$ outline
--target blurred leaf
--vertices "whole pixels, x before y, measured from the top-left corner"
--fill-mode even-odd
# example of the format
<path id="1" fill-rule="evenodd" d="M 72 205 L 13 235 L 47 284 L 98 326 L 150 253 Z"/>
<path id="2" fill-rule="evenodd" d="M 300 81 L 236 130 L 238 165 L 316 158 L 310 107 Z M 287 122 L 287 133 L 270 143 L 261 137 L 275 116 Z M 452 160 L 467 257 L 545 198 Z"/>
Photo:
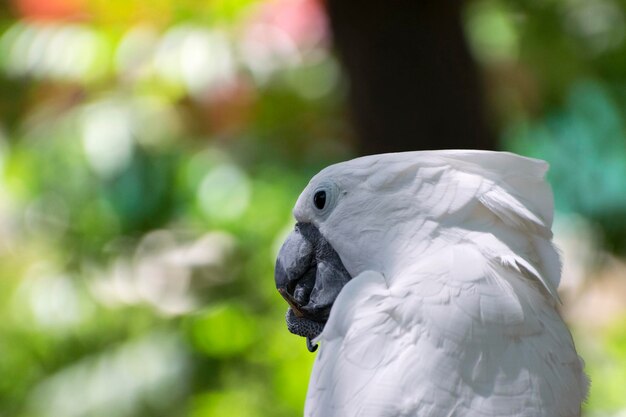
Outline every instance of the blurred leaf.
<path id="1" fill-rule="evenodd" d="M 257 401 L 250 392 L 238 391 L 224 391 L 222 392 L 208 393 L 195 398 L 192 404 L 192 408 L 191 417 L 220 417 L 224 416 L 243 417 L 254 417 L 259 416 Z"/>
<path id="2" fill-rule="evenodd" d="M 196 347 L 205 354 L 216 357 L 225 357 L 237 355 L 244 351 L 251 346 L 256 337 L 253 318 L 242 309 L 232 304 L 226 304 L 213 307 L 190 319 L 189 325 L 192 339 Z"/>

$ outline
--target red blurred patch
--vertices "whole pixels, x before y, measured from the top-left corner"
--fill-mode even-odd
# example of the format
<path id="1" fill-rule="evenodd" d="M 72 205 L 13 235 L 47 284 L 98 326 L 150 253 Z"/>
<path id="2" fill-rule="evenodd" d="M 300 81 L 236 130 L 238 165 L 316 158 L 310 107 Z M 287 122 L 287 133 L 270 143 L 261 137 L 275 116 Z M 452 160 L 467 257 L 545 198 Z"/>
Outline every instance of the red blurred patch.
<path id="1" fill-rule="evenodd" d="M 20 15 L 26 18 L 36 20 L 73 20 L 84 14 L 84 0 L 13 0 L 13 5 Z"/>
<path id="2" fill-rule="evenodd" d="M 323 2 L 319 0 L 273 0 L 261 4 L 259 12 L 255 19 L 253 19 L 255 23 L 263 23 L 271 25 L 280 29 L 285 33 L 299 46 L 311 46 L 316 44 L 327 37 L 327 22 Z"/>

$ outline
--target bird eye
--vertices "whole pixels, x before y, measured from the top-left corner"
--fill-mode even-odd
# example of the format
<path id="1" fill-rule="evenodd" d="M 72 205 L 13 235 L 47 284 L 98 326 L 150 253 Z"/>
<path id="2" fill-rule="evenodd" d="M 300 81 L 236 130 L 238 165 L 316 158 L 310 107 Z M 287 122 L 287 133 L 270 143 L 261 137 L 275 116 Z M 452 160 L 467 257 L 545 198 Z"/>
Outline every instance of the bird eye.
<path id="1" fill-rule="evenodd" d="M 326 203 L 326 192 L 322 190 L 315 192 L 313 199 L 314 204 L 317 209 L 321 210 L 325 207 Z"/>

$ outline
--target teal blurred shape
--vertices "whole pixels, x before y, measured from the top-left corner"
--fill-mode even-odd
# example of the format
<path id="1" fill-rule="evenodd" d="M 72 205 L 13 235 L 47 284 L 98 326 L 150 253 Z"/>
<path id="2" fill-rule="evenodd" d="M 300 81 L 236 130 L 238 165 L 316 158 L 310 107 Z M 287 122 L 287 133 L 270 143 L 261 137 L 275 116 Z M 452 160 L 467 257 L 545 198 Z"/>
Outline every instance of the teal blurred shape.
<path id="1" fill-rule="evenodd" d="M 174 177 L 175 157 L 171 155 L 160 154 L 158 155 L 152 154 L 138 146 L 128 165 L 113 177 L 104 181 L 102 185 L 103 195 L 113 208 L 120 221 L 122 231 L 128 233 L 134 233 L 148 230 L 161 226 L 171 215 L 174 205 L 175 196 Z"/>
<path id="2" fill-rule="evenodd" d="M 505 135 L 505 147 L 519 153 L 547 160 L 551 164 L 548 177 L 554 189 L 556 209 L 562 212 L 578 213 L 596 222 L 603 228 L 608 248 L 620 252 L 626 251 L 626 135 L 624 117 L 620 110 L 624 104 L 610 86 L 594 81 L 584 80 L 573 85 L 562 108 L 551 111 L 543 119 L 535 121 L 524 121 L 512 127 Z"/>

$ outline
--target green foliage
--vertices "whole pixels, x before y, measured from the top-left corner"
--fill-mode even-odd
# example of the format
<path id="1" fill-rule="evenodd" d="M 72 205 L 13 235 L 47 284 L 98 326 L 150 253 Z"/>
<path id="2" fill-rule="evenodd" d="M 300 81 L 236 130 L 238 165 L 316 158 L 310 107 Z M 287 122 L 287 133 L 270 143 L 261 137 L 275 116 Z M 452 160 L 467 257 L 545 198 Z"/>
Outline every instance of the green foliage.
<path id="1" fill-rule="evenodd" d="M 616 317 L 611 325 L 604 329 L 603 334 L 597 335 L 597 339 L 589 339 L 582 347 L 582 352 L 585 356 L 591 382 L 590 395 L 585 407 L 591 416 L 618 415 L 624 408 L 623 388 L 626 384 L 626 375 L 623 371 L 626 367 L 626 332 L 623 325 L 624 317 Z"/>
<path id="2" fill-rule="evenodd" d="M 283 52 L 271 37 L 257 47 L 265 56 L 246 57 L 244 43 L 254 41 L 247 32 L 262 24 L 277 33 L 264 19 L 268 12 L 249 1 L 221 1 L 200 7 L 192 2 L 154 2 L 147 12 L 139 3 L 93 2 L 86 6 L 93 20 L 87 23 L 8 20 L 0 37 L 0 109 L 4 109 L 0 123 L 0 351 L 0 416 L 179 416 L 292 416 L 301 414 L 312 357 L 301 339 L 288 333 L 284 324 L 286 306 L 273 287 L 273 262 L 279 241 L 292 224 L 290 210 L 301 188 L 321 165 L 348 155 L 339 137 L 347 130 L 340 120 L 337 69 L 321 41 L 286 32 L 278 35 L 293 48 Z M 135 19 L 146 11 L 142 24 Z"/>
<path id="3" fill-rule="evenodd" d="M 195 347 L 201 352 L 209 356 L 218 358 L 223 357 L 236 356 L 240 354 L 250 347 L 254 341 L 254 316 L 250 314 L 246 314 L 242 309 L 233 305 L 213 306 L 209 311 L 205 311 L 190 320 L 190 325 L 191 338 Z"/>

